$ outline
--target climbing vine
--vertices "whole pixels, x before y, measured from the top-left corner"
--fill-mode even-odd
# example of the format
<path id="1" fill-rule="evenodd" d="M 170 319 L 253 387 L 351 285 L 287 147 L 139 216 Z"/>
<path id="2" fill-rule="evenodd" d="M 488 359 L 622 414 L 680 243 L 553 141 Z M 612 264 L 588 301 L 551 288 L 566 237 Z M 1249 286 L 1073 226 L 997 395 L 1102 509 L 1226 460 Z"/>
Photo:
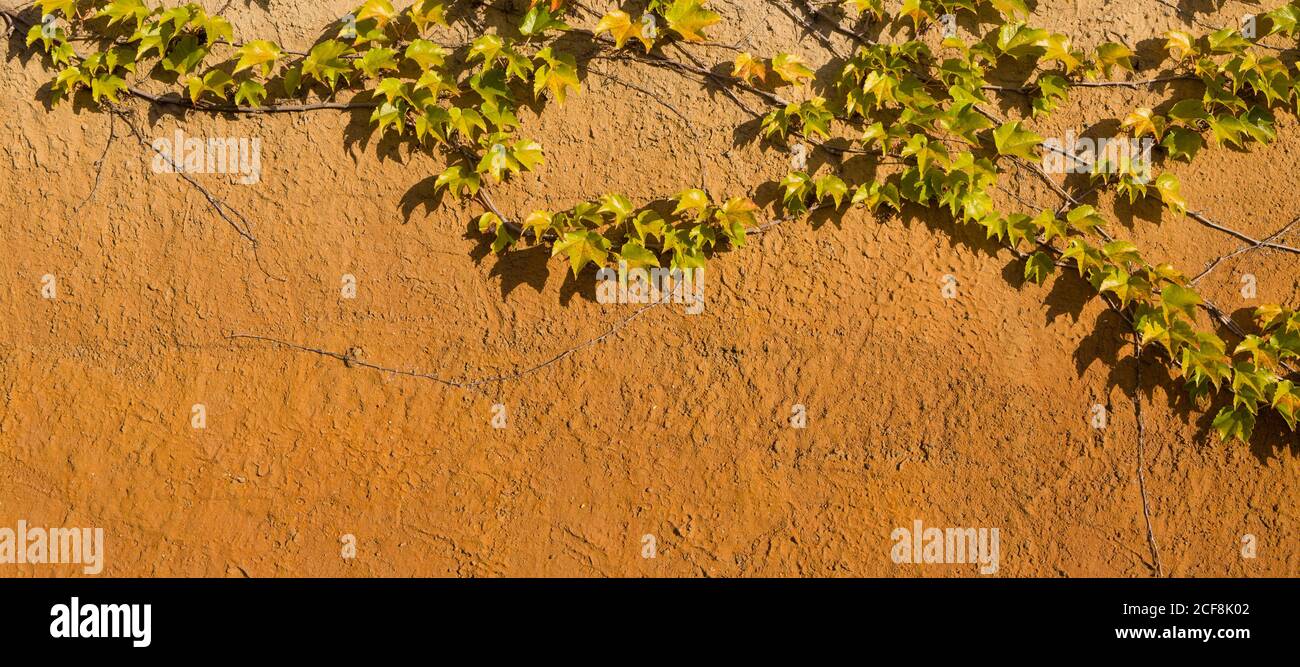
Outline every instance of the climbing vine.
<path id="1" fill-rule="evenodd" d="M 1231 230 L 1192 209 L 1176 176 L 1129 157 L 1092 161 L 1089 190 L 1070 192 L 1039 165 L 1051 147 L 1033 126 L 1074 94 L 1089 88 L 1154 86 L 1181 80 L 1199 88 L 1198 95 L 1175 100 L 1164 113 L 1141 107 L 1120 120 L 1124 133 L 1154 142 L 1154 162 L 1193 161 L 1208 141 L 1244 149 L 1276 140 L 1275 115 L 1300 109 L 1300 74 L 1258 41 L 1277 34 L 1294 40 L 1300 23 L 1300 0 L 1260 15 L 1258 37 L 1230 28 L 1199 35 L 1176 31 L 1165 34 L 1165 76 L 1137 80 L 1134 50 L 1116 41 L 1082 49 L 1067 35 L 1032 26 L 1026 0 L 851 0 L 835 3 L 781 2 L 781 9 L 803 21 L 825 23 L 854 42 L 854 51 L 818 70 L 795 54 L 739 52 L 723 71 L 666 56 L 666 45 L 707 41 L 722 19 L 701 0 L 656 0 L 600 15 L 571 0 L 533 0 L 514 17 L 512 30 L 483 32 L 472 19 L 474 2 L 419 0 L 400 10 L 389 0 L 367 0 L 303 54 L 266 39 L 237 42 L 230 22 L 193 4 L 151 8 L 141 0 L 38 0 L 31 11 L 5 13 L 56 72 L 49 88 L 56 101 L 78 100 L 112 110 L 131 97 L 213 113 L 268 113 L 330 108 L 369 108 L 372 131 L 444 157 L 436 189 L 484 204 L 478 227 L 499 254 L 541 244 L 565 258 L 574 275 L 605 266 L 699 268 L 718 252 L 743 245 L 764 212 L 746 195 L 718 196 L 692 183 L 660 202 L 636 203 L 618 193 L 604 193 L 561 212 L 534 211 L 515 220 L 499 209 L 488 192 L 493 185 L 545 165 L 543 145 L 520 133 L 519 108 L 560 104 L 583 87 L 580 61 L 600 51 L 671 68 L 719 86 L 741 106 L 740 94 L 759 101 L 757 142 L 796 154 L 810 146 L 833 157 L 818 171 L 800 165 L 773 183 L 781 194 L 774 213 L 783 220 L 860 206 L 876 213 L 929 209 L 960 225 L 975 224 L 1017 256 L 1026 280 L 1042 285 L 1062 270 L 1075 272 L 1130 323 L 1139 344 L 1154 349 L 1196 400 L 1206 403 L 1227 394 L 1213 425 L 1223 438 L 1249 439 L 1262 410 L 1273 410 L 1294 431 L 1300 416 L 1295 364 L 1300 357 L 1300 312 L 1276 305 L 1258 308 L 1253 331 L 1243 330 L 1195 289 L 1195 280 L 1112 233 L 1103 212 L 1083 201 L 1110 189 L 1132 203 L 1151 198 L 1169 210 L 1261 247 L 1299 254 L 1300 250 Z M 993 194 L 1007 176 L 1044 180 L 1060 200 L 1055 206 L 999 211 Z M 856 181 L 842 165 L 848 153 L 882 167 L 870 180 Z M 479 35 L 466 43 L 452 43 L 446 30 L 457 15 Z M 1028 72 L 1022 81 L 992 83 L 988 72 L 1009 64 Z M 145 77 L 175 88 L 166 96 L 145 92 L 132 83 Z M 1224 325 L 1234 342 L 1199 324 L 1201 310 Z M 1008 120 L 992 110 L 999 99 L 1019 114 Z"/>

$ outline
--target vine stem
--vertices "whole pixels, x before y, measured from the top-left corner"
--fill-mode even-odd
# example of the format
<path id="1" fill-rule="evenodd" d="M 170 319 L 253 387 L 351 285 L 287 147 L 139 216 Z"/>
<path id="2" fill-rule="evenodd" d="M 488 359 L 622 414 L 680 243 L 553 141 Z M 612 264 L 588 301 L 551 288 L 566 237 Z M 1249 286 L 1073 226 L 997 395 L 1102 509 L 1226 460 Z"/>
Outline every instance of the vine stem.
<path id="1" fill-rule="evenodd" d="M 299 351 L 337 359 L 349 367 L 361 367 L 384 373 L 432 381 L 452 388 L 476 390 L 484 385 L 514 381 L 543 370 L 583 350 L 596 345 L 617 333 L 647 312 L 668 302 L 660 300 L 643 306 L 627 316 L 617 321 L 603 333 L 576 346 L 567 349 L 541 362 L 513 372 L 495 376 L 470 380 L 450 380 L 420 371 L 390 367 L 360 359 L 354 350 L 342 353 L 320 348 L 298 344 L 267 336 L 234 332 L 227 336 L 227 340 L 251 340 L 275 345 Z"/>
<path id="2" fill-rule="evenodd" d="M 1145 479 L 1145 428 L 1142 407 L 1142 346 L 1135 333 L 1134 339 L 1136 384 L 1133 397 L 1134 403 L 1136 427 L 1137 473 L 1147 536 L 1153 559 L 1157 577 L 1164 578 L 1163 567 L 1156 538 L 1151 519 Z"/>

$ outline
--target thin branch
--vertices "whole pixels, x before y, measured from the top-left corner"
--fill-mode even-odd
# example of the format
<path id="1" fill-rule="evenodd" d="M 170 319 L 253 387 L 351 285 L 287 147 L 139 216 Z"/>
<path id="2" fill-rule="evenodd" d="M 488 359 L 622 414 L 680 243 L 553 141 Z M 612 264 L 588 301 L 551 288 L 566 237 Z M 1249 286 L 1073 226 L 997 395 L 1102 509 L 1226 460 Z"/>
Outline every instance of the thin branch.
<path id="1" fill-rule="evenodd" d="M 1266 237 L 1260 242 L 1244 246 L 1226 254 L 1222 255 L 1215 259 L 1200 273 L 1195 277 L 1191 279 L 1190 284 L 1196 284 L 1210 273 L 1224 261 L 1245 254 L 1255 251 L 1266 246 L 1265 244 L 1283 236 L 1300 221 L 1299 215 L 1285 226 Z"/>
<path id="2" fill-rule="evenodd" d="M 100 157 L 93 163 L 96 170 L 95 177 L 92 188 L 85 198 L 73 209 L 74 213 L 79 211 L 95 197 L 100 186 L 105 161 L 108 153 L 117 137 L 116 132 L 116 115 L 110 115 L 110 130 L 108 139 L 105 141 L 105 145 Z"/>
<path id="3" fill-rule="evenodd" d="M 1147 536 L 1153 559 L 1157 577 L 1164 577 L 1163 568 L 1154 531 L 1152 524 L 1145 482 L 1145 428 L 1142 409 L 1142 377 L 1141 373 L 1142 357 L 1142 346 L 1135 334 L 1134 343 L 1136 365 L 1136 384 L 1133 398 L 1137 433 L 1137 473 Z"/>
<path id="4" fill-rule="evenodd" d="M 123 120 L 131 132 L 142 145 L 167 160 L 174 172 L 181 176 L 189 185 L 197 190 L 205 197 L 209 204 L 228 225 L 251 244 L 255 261 L 262 272 L 269 278 L 282 282 L 287 279 L 271 274 L 261 260 L 259 251 L 260 243 L 252 232 L 250 223 L 241 213 L 214 195 L 195 179 L 185 172 L 184 167 L 175 162 L 171 156 L 161 151 L 145 138 L 124 110 L 110 107 L 110 112 Z"/>
<path id="5" fill-rule="evenodd" d="M 311 353 L 340 360 L 349 367 L 362 367 L 384 373 L 432 381 L 449 387 L 472 390 L 484 385 L 514 381 L 543 370 L 583 350 L 596 345 L 620 331 L 649 310 L 665 304 L 668 300 L 657 300 L 639 309 L 615 323 L 602 334 L 561 352 L 540 363 L 509 373 L 490 377 L 468 380 L 450 380 L 420 371 L 395 368 L 369 362 L 358 357 L 358 350 L 353 349 L 343 353 L 298 344 L 260 335 L 233 333 L 226 337 L 230 340 L 250 340 L 268 343 L 299 351 Z"/>

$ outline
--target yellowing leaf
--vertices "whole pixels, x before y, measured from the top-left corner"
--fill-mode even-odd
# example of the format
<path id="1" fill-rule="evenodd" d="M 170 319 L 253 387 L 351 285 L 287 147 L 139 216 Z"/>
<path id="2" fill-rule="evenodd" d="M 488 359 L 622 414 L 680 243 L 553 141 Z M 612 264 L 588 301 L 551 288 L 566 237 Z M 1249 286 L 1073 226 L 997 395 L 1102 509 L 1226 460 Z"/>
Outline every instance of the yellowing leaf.
<path id="1" fill-rule="evenodd" d="M 605 32 L 609 32 L 615 41 L 616 48 L 622 49 L 628 39 L 636 39 L 641 42 L 648 52 L 654 45 L 654 36 L 646 30 L 649 24 L 644 20 L 633 21 L 629 14 L 620 10 L 615 10 L 605 15 L 596 26 L 594 34 L 599 35 Z"/>
<path id="2" fill-rule="evenodd" d="M 234 74 L 255 67 L 260 67 L 263 76 L 269 75 L 272 68 L 282 52 L 279 46 L 272 42 L 265 40 L 254 40 L 244 44 L 234 54 L 239 57 L 234 72 Z"/>
<path id="3" fill-rule="evenodd" d="M 1181 186 L 1177 177 L 1172 172 L 1164 172 L 1155 180 L 1155 186 L 1162 200 L 1167 207 L 1181 215 L 1185 215 L 1187 210 L 1187 202 L 1181 194 Z"/>
<path id="4" fill-rule="evenodd" d="M 720 21 L 721 16 L 704 8 L 700 0 L 674 0 L 663 14 L 669 28 L 688 41 L 704 41 L 705 36 L 700 32 L 705 28 Z"/>
<path id="5" fill-rule="evenodd" d="M 1043 137 L 1027 130 L 1023 129 L 1020 121 L 1014 121 L 1002 125 L 993 132 L 996 147 L 1000 155 L 1017 156 L 1029 160 L 1036 160 L 1035 148 L 1044 141 Z"/>
<path id="6" fill-rule="evenodd" d="M 796 55 L 785 53 L 780 53 L 772 59 L 772 70 L 781 76 L 787 83 L 797 84 L 806 79 L 812 79 L 815 75 L 813 71 L 805 65 L 803 59 Z"/>
<path id="7" fill-rule="evenodd" d="M 695 211 L 697 218 L 701 217 L 710 204 L 709 196 L 703 190 L 697 189 L 689 189 L 679 194 L 677 197 L 678 204 L 673 214 L 678 215 L 684 212 Z"/>
<path id="8" fill-rule="evenodd" d="M 554 245 L 552 251 L 552 257 L 563 253 L 568 256 L 574 277 L 589 263 L 593 263 L 599 266 L 603 266 L 608 258 L 610 241 L 598 233 L 590 230 L 576 230 L 564 234 Z"/>
<path id="9" fill-rule="evenodd" d="M 766 82 L 767 68 L 763 61 L 756 58 L 747 52 L 742 52 L 735 58 L 732 74 L 732 76 L 738 78 L 747 83 L 752 84 L 753 80 L 757 79 L 762 82 Z"/>

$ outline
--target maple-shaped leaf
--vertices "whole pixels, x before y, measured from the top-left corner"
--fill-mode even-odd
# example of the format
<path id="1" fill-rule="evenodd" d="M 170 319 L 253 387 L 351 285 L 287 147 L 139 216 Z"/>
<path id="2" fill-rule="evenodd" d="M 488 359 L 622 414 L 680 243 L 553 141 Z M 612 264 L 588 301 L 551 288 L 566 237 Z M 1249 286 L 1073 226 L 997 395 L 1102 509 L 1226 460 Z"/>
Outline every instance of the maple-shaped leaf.
<path id="1" fill-rule="evenodd" d="M 1170 172 L 1163 172 L 1156 180 L 1154 185 L 1161 199 L 1166 206 L 1180 215 L 1185 215 L 1187 211 L 1187 201 L 1181 194 L 1181 186 L 1177 176 Z"/>
<path id="2" fill-rule="evenodd" d="M 226 99 L 227 90 L 234 85 L 233 78 L 223 70 L 215 69 L 202 76 L 195 76 L 188 80 L 187 86 L 191 101 L 196 103 L 204 93 L 210 93 L 221 99 Z"/>
<path id="3" fill-rule="evenodd" d="M 110 74 L 104 74 L 97 77 L 91 81 L 91 87 L 92 99 L 96 102 L 100 102 L 103 98 L 114 104 L 119 103 L 119 94 L 128 88 L 125 80 L 118 76 Z"/>
<path id="4" fill-rule="evenodd" d="M 1043 251 L 1037 251 L 1030 256 L 1026 261 L 1024 273 L 1025 279 L 1034 283 L 1041 285 L 1054 273 L 1056 266 L 1054 261 L 1050 255 Z"/>
<path id="5" fill-rule="evenodd" d="M 1105 259 L 1099 250 L 1082 239 L 1073 237 L 1062 254 L 1063 258 L 1074 261 L 1081 276 L 1086 276 L 1091 272 L 1098 270 L 1105 265 Z"/>
<path id="6" fill-rule="evenodd" d="M 449 107 L 446 111 L 447 117 L 446 122 L 450 130 L 456 132 L 465 139 L 472 141 L 478 132 L 487 132 L 487 126 L 482 116 L 472 108 Z"/>
<path id="7" fill-rule="evenodd" d="M 392 20 L 398 14 L 393 6 L 391 0 L 368 0 L 355 12 L 355 20 L 359 23 L 369 20 L 375 21 L 376 25 L 382 27 Z"/>
<path id="8" fill-rule="evenodd" d="M 767 70 L 765 63 L 761 60 L 756 58 L 747 52 L 742 52 L 736 58 L 733 65 L 732 76 L 750 84 L 756 79 L 762 82 L 766 82 Z"/>
<path id="9" fill-rule="evenodd" d="M 480 178 L 478 174 L 459 165 L 454 165 L 440 173 L 435 182 L 435 191 L 445 187 L 453 194 L 460 197 L 472 195 L 478 192 L 480 185 Z"/>
<path id="10" fill-rule="evenodd" d="M 1184 99 L 1175 104 L 1168 112 L 1170 118 L 1174 120 L 1179 121 L 1190 126 L 1201 121 L 1208 121 L 1210 116 L 1206 109 L 1203 101 L 1195 99 Z"/>
<path id="11" fill-rule="evenodd" d="M 594 30 L 594 35 L 599 35 L 605 32 L 609 32 L 615 41 L 616 48 L 622 49 L 629 38 L 640 40 L 647 51 L 653 47 L 653 38 L 646 35 L 643 29 L 646 25 L 640 21 L 634 21 L 628 13 L 620 10 L 614 10 L 603 16 Z"/>
<path id="12" fill-rule="evenodd" d="M 1271 401 L 1271 406 L 1278 411 L 1293 431 L 1297 430 L 1297 423 L 1300 419 L 1300 392 L 1290 380 L 1281 380 L 1273 387 L 1273 397 Z"/>
<path id="13" fill-rule="evenodd" d="M 575 230 L 564 234 L 554 245 L 552 251 L 552 257 L 557 256 L 562 253 L 568 256 L 574 277 L 576 277 L 587 264 L 592 263 L 598 266 L 603 266 L 609 257 L 610 241 L 597 232 L 589 230 Z"/>
<path id="14" fill-rule="evenodd" d="M 351 55 L 356 52 L 344 43 L 337 40 L 330 39 L 317 44 L 303 61 L 301 67 L 302 76 L 312 77 L 319 81 L 328 85 L 331 90 L 335 89 L 338 78 L 347 78 L 347 74 L 351 69 L 351 64 L 345 57 Z"/>
<path id="15" fill-rule="evenodd" d="M 1064 34 L 1054 33 L 1042 38 L 1036 44 L 1045 51 L 1042 57 L 1043 60 L 1054 60 L 1060 63 L 1068 73 L 1072 72 L 1082 64 L 1082 52 L 1073 49 L 1071 39 Z"/>
<path id="16" fill-rule="evenodd" d="M 1204 145 L 1204 139 L 1200 133 L 1181 127 L 1170 127 L 1160 145 L 1165 148 L 1172 158 L 1184 160 L 1190 162 Z"/>
<path id="17" fill-rule="evenodd" d="M 39 7 L 42 15 L 52 15 L 56 13 L 61 13 L 66 18 L 72 19 L 76 14 L 76 8 L 78 0 L 40 0 L 36 3 Z"/>
<path id="18" fill-rule="evenodd" d="M 1269 20 L 1269 29 L 1265 36 L 1281 33 L 1289 36 L 1294 36 L 1300 23 L 1300 5 L 1292 3 L 1266 13 L 1265 15 Z"/>
<path id="19" fill-rule="evenodd" d="M 233 27 L 228 20 L 221 16 L 209 15 L 199 11 L 189 27 L 197 30 L 205 36 L 205 44 L 210 46 L 219 42 L 229 43 L 233 38 Z"/>
<path id="20" fill-rule="evenodd" d="M 186 35 L 171 46 L 161 61 L 162 68 L 183 76 L 195 70 L 209 52 L 194 35 Z"/>
<path id="21" fill-rule="evenodd" d="M 631 269 L 661 266 L 659 258 L 654 252 L 646 248 L 641 241 L 634 239 L 629 239 L 623 245 L 618 252 L 619 259 L 627 264 L 628 268 Z"/>
<path id="22" fill-rule="evenodd" d="M 554 225 L 555 216 L 549 212 L 540 210 L 531 212 L 524 218 L 523 229 L 527 232 L 531 232 L 536 239 L 542 239 L 544 234 L 551 230 Z"/>
<path id="23" fill-rule="evenodd" d="M 1225 441 L 1235 439 L 1245 442 L 1249 440 L 1255 427 L 1256 419 L 1254 414 L 1243 407 L 1228 407 L 1224 406 L 1214 419 L 1212 426 L 1218 433 L 1221 439 Z"/>
<path id="24" fill-rule="evenodd" d="M 487 149 L 476 170 L 483 174 L 490 174 L 494 180 L 500 182 L 507 171 L 517 172 L 519 168 L 518 162 L 514 161 L 506 147 L 498 142 Z"/>
<path id="25" fill-rule="evenodd" d="M 778 53 L 772 60 L 771 69 L 779 75 L 788 83 L 798 85 L 802 80 L 812 79 L 816 74 L 807 67 L 804 60 L 797 55 L 786 53 Z"/>
<path id="26" fill-rule="evenodd" d="M 1015 156 L 1030 160 L 1038 158 L 1035 152 L 1036 147 L 1043 143 L 1044 138 L 1037 134 L 1023 128 L 1020 121 L 1013 121 L 1004 124 L 994 130 L 993 134 L 996 147 L 1000 155 Z"/>
<path id="27" fill-rule="evenodd" d="M 832 201 L 837 209 L 841 207 L 844 199 L 848 193 L 848 188 L 844 181 L 834 174 L 826 174 L 816 179 L 814 183 L 816 198 L 820 201 Z"/>
<path id="28" fill-rule="evenodd" d="M 611 193 L 601 197 L 598 213 L 604 214 L 608 214 L 612 216 L 612 224 L 616 225 L 621 224 L 631 216 L 634 210 L 631 201 L 624 195 Z"/>
<path id="29" fill-rule="evenodd" d="M 567 30 L 570 26 L 553 16 L 549 9 L 539 6 L 535 6 L 528 11 L 522 20 L 519 28 L 521 33 L 529 38 L 544 34 L 547 30 Z"/>
<path id="30" fill-rule="evenodd" d="M 1070 227 L 1082 233 L 1086 234 L 1105 223 L 1105 221 L 1093 206 L 1087 205 L 1081 205 L 1071 210 L 1066 217 Z"/>
<path id="31" fill-rule="evenodd" d="M 501 224 L 496 226 L 496 235 L 492 247 L 493 252 L 499 254 L 507 250 L 516 243 L 518 239 L 511 231 L 507 225 Z"/>
<path id="32" fill-rule="evenodd" d="M 419 0 L 406 10 L 412 22 L 420 33 L 425 33 L 430 25 L 447 25 L 445 4 L 439 0 Z"/>
<path id="33" fill-rule="evenodd" d="M 720 21 L 721 16 L 704 8 L 700 0 L 674 0 L 663 13 L 669 28 L 688 41 L 704 41 L 706 37 L 700 32 L 705 28 Z"/>
<path id="34" fill-rule="evenodd" d="M 1225 28 L 1206 35 L 1206 41 L 1212 54 L 1233 54 L 1242 52 L 1251 46 L 1251 42 L 1245 38 L 1238 30 Z"/>
<path id="35" fill-rule="evenodd" d="M 414 39 L 407 47 L 404 53 L 405 58 L 413 62 L 422 70 L 428 70 L 442 66 L 450 52 L 442 46 L 433 42 L 422 39 Z"/>
<path id="36" fill-rule="evenodd" d="M 1096 56 L 1097 64 L 1105 75 L 1110 76 L 1111 69 L 1117 67 L 1124 70 L 1133 71 L 1132 59 L 1134 55 L 1133 51 L 1123 44 L 1112 42 L 1106 42 L 1097 47 Z"/>
<path id="37" fill-rule="evenodd" d="M 257 107 L 261 105 L 267 94 L 267 92 L 263 84 L 255 80 L 249 80 L 241 81 L 234 95 L 234 100 L 237 105 L 241 104 L 253 107 Z"/>
<path id="38" fill-rule="evenodd" d="M 472 41 L 466 59 L 469 63 L 478 58 L 484 59 L 485 65 L 489 65 L 499 57 L 504 49 L 508 48 L 508 44 L 503 38 L 494 34 L 487 34 L 476 38 Z"/>
<path id="39" fill-rule="evenodd" d="M 1126 240 L 1117 240 L 1106 243 L 1101 250 L 1107 258 L 1119 264 L 1140 264 L 1142 261 L 1138 248 L 1134 243 Z"/>
<path id="40" fill-rule="evenodd" d="M 672 215 L 679 215 L 686 212 L 694 212 L 694 217 L 698 220 L 703 218 L 709 207 L 711 202 L 707 193 L 700 189 L 688 189 L 678 194 L 676 198 L 677 205 Z"/>
<path id="41" fill-rule="evenodd" d="M 496 104 L 499 100 L 503 99 L 509 102 L 512 97 L 504 70 L 496 67 L 491 67 L 475 73 L 469 80 L 470 87 L 481 96 L 485 104 Z"/>
<path id="42" fill-rule="evenodd" d="M 991 0 L 989 4 L 995 9 L 1004 17 L 1009 19 L 1026 18 L 1029 14 L 1029 10 L 1024 0 Z M 973 5 L 970 9 L 974 11 Z"/>
<path id="43" fill-rule="evenodd" d="M 149 16 L 150 10 L 143 4 L 142 0 L 114 0 L 103 7 L 95 14 L 96 18 L 108 18 L 108 26 L 112 27 L 119 24 L 134 23 L 137 28 L 142 20 Z"/>
<path id="44" fill-rule="evenodd" d="M 572 54 L 564 53 L 557 54 L 549 46 L 538 52 L 536 59 L 542 61 L 534 71 L 534 94 L 539 95 L 544 91 L 549 91 L 558 104 L 564 104 L 568 88 L 580 89 L 581 85 L 578 75 L 575 58 Z"/>
<path id="45" fill-rule="evenodd" d="M 1176 284 L 1165 285 L 1161 292 L 1161 306 L 1167 317 L 1177 313 L 1190 320 L 1194 320 L 1196 308 L 1203 302 L 1201 297 L 1193 290 Z"/>
<path id="46" fill-rule="evenodd" d="M 366 50 L 363 55 L 354 62 L 355 69 L 363 74 L 366 78 L 371 79 L 379 78 L 382 72 L 389 71 L 395 71 L 399 68 L 396 59 L 397 53 L 394 49 L 383 47 L 377 47 Z"/>
<path id="47" fill-rule="evenodd" d="M 637 214 L 632 220 L 634 232 L 637 237 L 643 240 L 650 238 L 656 238 L 663 239 L 668 228 L 665 220 L 657 212 L 650 210 L 646 210 Z"/>
<path id="48" fill-rule="evenodd" d="M 1063 220 L 1052 211 L 1039 212 L 1039 217 L 1034 218 L 1034 225 L 1043 237 L 1043 243 L 1050 243 L 1055 238 L 1065 238 L 1066 232 L 1069 228 Z"/>
<path id="49" fill-rule="evenodd" d="M 806 172 L 795 171 L 787 174 L 779 184 L 783 191 L 783 205 L 787 212 L 798 215 L 807 212 L 807 197 L 812 187 L 811 178 Z"/>
<path id="50" fill-rule="evenodd" d="M 532 171 L 545 162 L 543 155 L 543 148 L 538 142 L 526 139 L 515 142 L 510 149 L 511 157 L 520 164 L 521 168 L 526 171 Z"/>
<path id="51" fill-rule="evenodd" d="M 714 216 L 724 233 L 731 242 L 738 247 L 744 246 L 747 230 L 758 225 L 756 214 L 758 206 L 746 197 L 737 197 L 728 200 L 714 212 Z"/>
<path id="52" fill-rule="evenodd" d="M 1154 113 L 1152 109 L 1143 107 L 1136 110 L 1128 115 L 1121 123 L 1121 128 L 1131 130 L 1137 139 L 1147 134 L 1152 135 L 1156 141 L 1161 141 L 1168 123 L 1164 117 Z"/>
<path id="53" fill-rule="evenodd" d="M 1249 135 L 1246 123 L 1238 117 L 1227 115 L 1221 115 L 1210 119 L 1210 127 L 1215 140 L 1220 144 L 1232 145 L 1238 147 L 1244 147 L 1243 135 Z"/>
<path id="54" fill-rule="evenodd" d="M 996 34 L 995 46 L 999 52 L 1017 59 L 1029 56 L 1042 57 L 1044 50 L 1043 44 L 1049 41 L 1052 35 L 1045 30 L 1032 27 L 1020 22 L 1016 22 L 1002 25 Z"/>
<path id="55" fill-rule="evenodd" d="M 238 60 L 234 70 L 235 74 L 251 68 L 258 67 L 263 76 L 267 76 L 282 53 L 281 47 L 267 40 L 253 40 L 246 43 L 236 50 L 235 54 Z"/>

